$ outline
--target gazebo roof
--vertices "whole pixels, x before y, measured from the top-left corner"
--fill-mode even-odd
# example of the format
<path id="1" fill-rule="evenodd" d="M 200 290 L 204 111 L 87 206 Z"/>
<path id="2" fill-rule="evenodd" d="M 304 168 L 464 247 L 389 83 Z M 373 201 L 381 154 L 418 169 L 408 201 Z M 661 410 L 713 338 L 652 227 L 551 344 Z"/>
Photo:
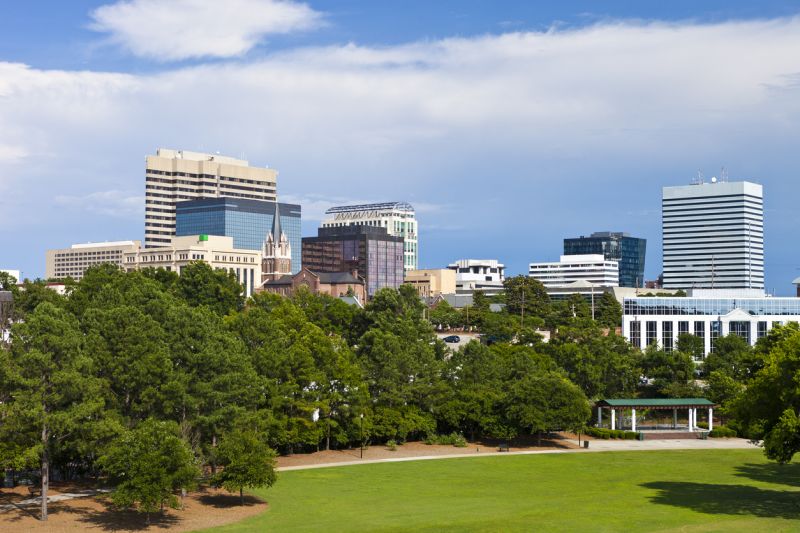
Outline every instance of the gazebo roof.
<path id="1" fill-rule="evenodd" d="M 625 408 L 660 409 L 686 408 L 707 407 L 713 407 L 716 405 L 709 400 L 704 398 L 669 398 L 657 399 L 635 398 L 633 399 L 603 399 L 596 402 L 596 405 L 602 407 Z"/>

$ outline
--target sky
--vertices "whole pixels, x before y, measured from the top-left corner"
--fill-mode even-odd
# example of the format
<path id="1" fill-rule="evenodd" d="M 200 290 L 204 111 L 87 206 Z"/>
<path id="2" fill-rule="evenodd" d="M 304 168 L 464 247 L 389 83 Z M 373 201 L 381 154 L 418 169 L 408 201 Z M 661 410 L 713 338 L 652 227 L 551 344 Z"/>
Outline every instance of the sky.
<path id="1" fill-rule="evenodd" d="M 420 226 L 420 268 L 437 268 L 461 258 L 498 258 L 510 274 L 525 273 L 529 262 L 558 260 L 564 238 L 604 231 L 624 231 L 648 240 L 646 278 L 655 278 L 661 270 L 660 187 L 689 184 L 701 171 L 709 180 L 725 167 L 731 181 L 746 179 L 764 184 L 766 284 L 776 294 L 792 294 L 791 281 L 800 275 L 797 245 L 800 142 L 800 1 L 684 1 L 658 2 L 418 0 L 402 1 L 181 0 L 61 1 L 0 2 L 4 29 L 0 43 L 0 268 L 18 269 L 30 278 L 44 275 L 45 250 L 78 243 L 144 238 L 144 158 L 160 147 L 224 153 L 279 170 L 278 198 L 303 205 L 303 235 L 313 235 L 326 207 L 353 202 L 407 201 L 415 205 Z"/>

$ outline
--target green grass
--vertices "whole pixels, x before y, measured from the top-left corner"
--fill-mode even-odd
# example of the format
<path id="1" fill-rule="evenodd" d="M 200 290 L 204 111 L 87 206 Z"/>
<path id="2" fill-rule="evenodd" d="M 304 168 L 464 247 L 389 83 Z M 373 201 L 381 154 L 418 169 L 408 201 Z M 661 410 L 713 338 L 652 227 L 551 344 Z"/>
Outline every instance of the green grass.
<path id="1" fill-rule="evenodd" d="M 270 503 L 270 509 L 261 515 L 215 530 L 220 532 L 301 531 L 349 532 L 370 531 L 621 531 L 800 531 L 800 464 L 779 466 L 765 461 L 760 450 L 689 450 L 655 452 L 584 453 L 452 459 L 350 466 L 281 473 L 274 488 L 256 492 Z"/>

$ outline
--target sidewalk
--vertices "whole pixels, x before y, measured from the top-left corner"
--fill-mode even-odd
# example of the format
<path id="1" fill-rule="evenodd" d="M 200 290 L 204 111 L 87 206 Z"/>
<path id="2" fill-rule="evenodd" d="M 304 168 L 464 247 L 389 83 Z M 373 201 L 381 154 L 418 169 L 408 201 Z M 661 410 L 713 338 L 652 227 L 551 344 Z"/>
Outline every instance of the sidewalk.
<path id="1" fill-rule="evenodd" d="M 59 493 L 48 497 L 48 503 L 52 503 L 100 494 L 109 492 L 109 489 L 91 489 L 73 493 Z M 41 496 L 30 498 L 16 503 L 0 505 L 0 512 L 8 511 L 25 507 L 37 506 L 41 506 Z"/>
<path id="2" fill-rule="evenodd" d="M 505 456 L 572 453 L 621 451 L 687 450 L 698 449 L 756 449 L 757 447 L 745 439 L 736 438 L 724 439 L 648 440 L 643 441 L 629 440 L 590 440 L 589 448 L 536 450 L 512 452 L 478 452 L 471 454 L 433 455 L 421 455 L 423 456 L 350 461 L 278 467 L 277 471 L 287 471 L 381 463 L 389 463 L 426 460 L 468 458 L 495 456 Z"/>

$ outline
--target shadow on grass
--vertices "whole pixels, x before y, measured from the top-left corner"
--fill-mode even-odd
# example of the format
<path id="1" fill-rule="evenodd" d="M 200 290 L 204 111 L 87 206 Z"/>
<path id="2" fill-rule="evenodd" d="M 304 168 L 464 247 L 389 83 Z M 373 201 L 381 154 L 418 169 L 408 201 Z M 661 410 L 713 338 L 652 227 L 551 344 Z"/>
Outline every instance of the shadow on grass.
<path id="1" fill-rule="evenodd" d="M 650 498 L 652 503 L 681 507 L 703 513 L 763 517 L 778 517 L 788 519 L 800 519 L 800 492 L 764 489 L 743 485 L 708 484 L 686 482 L 652 482 L 641 485 L 659 492 Z"/>
<path id="2" fill-rule="evenodd" d="M 736 475 L 757 481 L 776 484 L 781 484 L 794 487 L 800 487 L 800 464 L 787 464 L 767 463 L 765 464 L 746 464 L 736 468 Z"/>
<path id="3" fill-rule="evenodd" d="M 247 507 L 255 505 L 259 505 L 263 503 L 263 501 L 253 496 L 245 495 L 243 505 L 238 494 L 204 494 L 198 498 L 203 505 L 218 508 Z"/>

